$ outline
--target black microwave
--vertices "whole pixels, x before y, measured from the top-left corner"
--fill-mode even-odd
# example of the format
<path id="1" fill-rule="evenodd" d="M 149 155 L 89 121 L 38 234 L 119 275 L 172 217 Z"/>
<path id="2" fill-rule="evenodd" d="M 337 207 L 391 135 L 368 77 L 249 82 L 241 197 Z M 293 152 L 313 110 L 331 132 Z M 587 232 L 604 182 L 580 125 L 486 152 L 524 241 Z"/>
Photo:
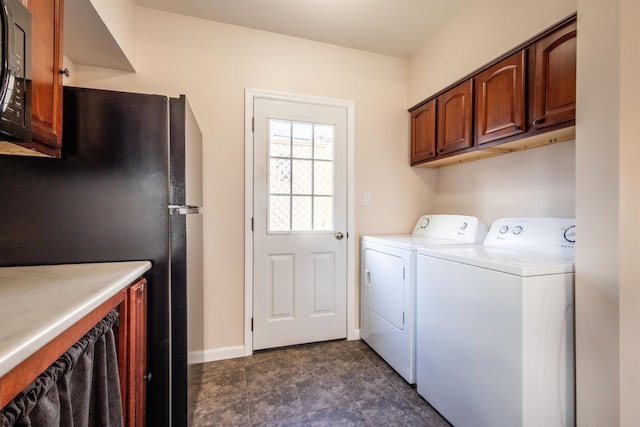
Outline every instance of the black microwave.
<path id="1" fill-rule="evenodd" d="M 2 30 L 0 44 L 2 48 L 0 83 L 0 140 L 14 142 L 31 142 L 31 15 L 27 8 L 22 5 L 19 0 L 0 0 Z"/>

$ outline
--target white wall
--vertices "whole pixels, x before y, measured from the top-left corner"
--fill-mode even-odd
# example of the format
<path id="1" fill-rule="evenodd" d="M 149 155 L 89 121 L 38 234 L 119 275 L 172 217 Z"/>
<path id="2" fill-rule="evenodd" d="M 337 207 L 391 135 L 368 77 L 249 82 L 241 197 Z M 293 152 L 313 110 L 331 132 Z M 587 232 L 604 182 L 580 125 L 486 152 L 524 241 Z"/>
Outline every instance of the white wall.
<path id="1" fill-rule="evenodd" d="M 66 85 L 72 86 L 76 84 L 75 81 L 75 64 L 70 58 L 65 55 L 63 57 L 63 69 L 66 68 L 69 70 L 69 76 L 63 76 L 63 85 L 68 86 Z"/>
<path id="2" fill-rule="evenodd" d="M 527 151 L 521 151 L 468 163 L 442 168 L 438 172 L 438 189 L 436 197 L 436 209 L 440 212 L 465 213 L 476 215 L 489 226 L 499 217 L 540 216 L 575 217 L 575 141 L 567 141 L 560 143 L 546 146 Z"/>
<path id="3" fill-rule="evenodd" d="M 135 0 L 120 0 L 116 1 L 108 0 L 89 0 L 100 17 L 108 28 L 111 34 L 124 55 L 131 64 L 135 67 L 136 60 L 135 47 L 135 35 L 136 31 L 135 20 Z"/>
<path id="4" fill-rule="evenodd" d="M 577 138 L 579 142 L 576 152 L 578 186 L 576 192 L 578 217 L 577 230 L 584 230 L 577 249 L 576 308 L 577 423 L 586 426 L 619 425 L 619 283 L 618 265 L 619 195 L 619 131 L 620 100 L 619 3 L 579 1 L 577 97 Z M 611 29 L 602 32 L 596 28 L 596 21 L 598 27 Z"/>
<path id="5" fill-rule="evenodd" d="M 436 172 L 409 168 L 409 117 L 406 109 L 407 60 L 379 55 L 142 8 L 137 9 L 136 74 L 76 65 L 75 85 L 80 86 L 172 95 L 187 94 L 204 134 L 205 304 L 206 317 L 205 346 L 212 351 L 226 352 L 243 344 L 244 298 L 244 95 L 245 88 L 271 90 L 355 101 L 356 121 L 355 143 L 356 239 L 363 233 L 389 233 L 409 231 L 420 214 L 431 211 Z M 362 194 L 365 190 L 373 193 L 373 206 L 362 207 Z M 353 308 L 358 320 L 358 301 Z"/>
<path id="6" fill-rule="evenodd" d="M 637 77 L 640 73 L 640 60 L 638 49 L 640 34 L 637 23 L 640 19 L 640 4 L 634 0 L 578 0 L 579 27 L 578 48 L 577 162 L 576 212 L 581 234 L 577 255 L 576 301 L 577 395 L 578 424 L 586 426 L 619 425 L 626 426 L 640 426 L 640 333 L 640 272 L 637 246 L 640 236 L 637 221 L 640 216 L 640 200 L 638 192 L 640 151 L 637 134 L 637 118 L 640 113 Z"/>
<path id="7" fill-rule="evenodd" d="M 624 426 L 640 426 L 640 347 L 640 266 L 637 245 L 640 240 L 640 229 L 637 225 L 640 214 L 640 192 L 637 187 L 640 182 L 640 145 L 638 141 L 638 132 L 637 121 L 640 116 L 640 86 L 637 81 L 640 71 L 640 53 L 638 49 L 640 45 L 640 2 L 634 1 L 621 2 L 620 13 L 620 157 L 620 227 L 619 231 L 620 279 L 620 425 Z"/>

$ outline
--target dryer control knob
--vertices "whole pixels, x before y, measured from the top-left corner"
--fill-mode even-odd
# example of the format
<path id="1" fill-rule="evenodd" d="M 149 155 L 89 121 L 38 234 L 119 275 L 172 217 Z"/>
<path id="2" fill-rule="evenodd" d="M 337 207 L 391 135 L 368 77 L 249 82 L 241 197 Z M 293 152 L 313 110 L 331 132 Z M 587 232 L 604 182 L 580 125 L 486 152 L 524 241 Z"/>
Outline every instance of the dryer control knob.
<path id="1" fill-rule="evenodd" d="M 521 226 L 516 226 L 515 228 L 514 226 L 513 233 L 514 235 L 518 235 L 522 233 L 523 229 Z"/>
<path id="2" fill-rule="evenodd" d="M 568 227 L 564 232 L 564 237 L 566 241 L 570 243 L 575 244 L 576 240 L 575 239 L 575 225 Z"/>
<path id="3" fill-rule="evenodd" d="M 420 226 L 423 230 L 424 229 L 428 226 L 430 221 L 429 218 L 425 218 L 421 221 Z"/>
<path id="4" fill-rule="evenodd" d="M 504 226 L 501 226 L 500 230 L 499 230 L 501 234 L 504 234 L 508 232 L 509 228 L 507 225 L 502 225 Z"/>
<path id="5" fill-rule="evenodd" d="M 460 227 L 460 230 L 465 230 L 468 226 L 467 222 L 463 222 Z"/>

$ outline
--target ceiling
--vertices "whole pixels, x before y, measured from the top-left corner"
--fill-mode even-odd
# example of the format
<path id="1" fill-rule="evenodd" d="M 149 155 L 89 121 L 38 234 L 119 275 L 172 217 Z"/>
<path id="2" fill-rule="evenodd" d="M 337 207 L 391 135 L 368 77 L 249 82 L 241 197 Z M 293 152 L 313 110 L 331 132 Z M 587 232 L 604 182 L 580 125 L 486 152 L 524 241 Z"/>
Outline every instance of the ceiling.
<path id="1" fill-rule="evenodd" d="M 407 58 L 431 35 L 449 20 L 471 0 L 135 0 L 138 5 L 155 9 L 261 30 L 393 56 Z"/>

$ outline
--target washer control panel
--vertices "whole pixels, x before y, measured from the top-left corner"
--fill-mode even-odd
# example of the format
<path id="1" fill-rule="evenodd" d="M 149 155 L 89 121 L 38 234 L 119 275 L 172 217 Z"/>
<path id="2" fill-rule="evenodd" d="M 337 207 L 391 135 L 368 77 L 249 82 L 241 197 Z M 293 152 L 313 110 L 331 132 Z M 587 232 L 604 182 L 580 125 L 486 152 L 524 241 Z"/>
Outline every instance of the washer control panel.
<path id="1" fill-rule="evenodd" d="M 559 251 L 572 253 L 575 249 L 576 237 L 576 230 L 575 219 L 569 218 L 527 217 L 521 218 L 503 218 L 495 221 L 486 236 L 484 242 L 484 246 L 520 248 L 555 252 Z"/>
<path id="2" fill-rule="evenodd" d="M 477 244 L 481 243 L 485 237 L 487 232 L 487 228 L 477 217 L 460 215 L 437 214 L 421 216 L 414 227 L 412 234 L 414 236 L 438 239 L 445 239 L 452 240 L 452 243 L 460 243 Z"/>

